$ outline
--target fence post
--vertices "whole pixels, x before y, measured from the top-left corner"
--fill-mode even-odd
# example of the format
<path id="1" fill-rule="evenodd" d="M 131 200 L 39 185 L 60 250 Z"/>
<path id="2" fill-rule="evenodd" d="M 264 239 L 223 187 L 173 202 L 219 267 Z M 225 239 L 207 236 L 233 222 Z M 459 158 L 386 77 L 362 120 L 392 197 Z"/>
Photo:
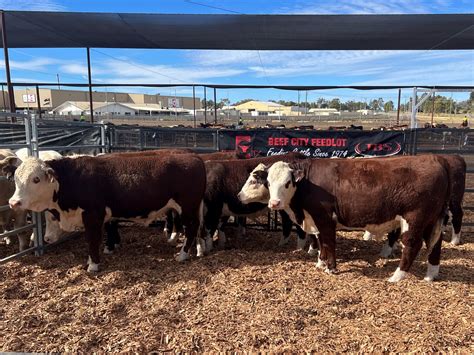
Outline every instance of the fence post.
<path id="1" fill-rule="evenodd" d="M 101 149 L 101 153 L 106 153 L 106 139 L 105 124 L 101 124 L 100 126 L 101 144 L 102 145 Z"/>
<path id="2" fill-rule="evenodd" d="M 415 129 L 417 128 L 417 121 L 416 117 L 417 107 L 417 87 L 414 87 L 413 90 L 411 106 L 411 119 L 410 128 Z"/>
<path id="3" fill-rule="evenodd" d="M 33 229 L 34 240 L 35 254 L 36 256 L 40 256 L 44 254 L 43 245 L 43 241 L 42 218 L 42 214 L 37 212 L 32 212 L 32 221 L 35 226 Z M 31 131 L 29 132 L 31 135 L 29 139 L 30 151 L 29 153 L 33 156 L 37 158 L 39 157 L 39 143 L 36 116 L 35 114 L 31 114 L 31 120 L 27 119 L 31 125 Z"/>

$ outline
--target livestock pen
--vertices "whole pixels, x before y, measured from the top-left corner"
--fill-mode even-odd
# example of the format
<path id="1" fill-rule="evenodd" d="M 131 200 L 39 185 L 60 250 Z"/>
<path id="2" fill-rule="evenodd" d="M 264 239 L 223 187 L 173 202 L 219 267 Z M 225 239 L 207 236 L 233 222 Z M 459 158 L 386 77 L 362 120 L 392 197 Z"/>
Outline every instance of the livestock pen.
<path id="1" fill-rule="evenodd" d="M 180 249 L 167 243 L 160 226 L 146 228 L 127 223 L 121 224 L 122 248 L 103 258 L 101 271 L 93 274 L 86 273 L 84 261 L 88 248 L 81 232 L 59 245 L 41 246 L 41 230 L 36 235 L 35 255 L 15 256 L 0 266 L 0 350 L 24 352 L 209 352 L 213 351 L 336 352 L 472 352 L 472 262 L 474 255 L 471 214 L 467 212 L 460 246 L 443 243 L 440 280 L 429 284 L 421 281 L 425 268 L 426 251 L 421 252 L 406 280 L 395 284 L 385 282 L 398 263 L 398 254 L 392 259 L 380 259 L 379 254 L 383 241 L 363 241 L 361 232 L 338 232 L 337 245 L 338 273 L 330 276 L 315 267 L 316 257 L 295 250 L 294 240 L 285 246 L 276 246 L 279 235 L 273 228 L 249 228 L 245 238 L 238 238 L 234 227 L 228 229 L 229 242 L 225 248 L 184 263 L 177 263 L 173 257 Z M 473 14 L 442 15 L 196 15 L 132 14 L 0 11 L 10 116 L 20 122 L 0 124 L 0 145 L 12 147 L 19 142 L 34 154 L 54 146 L 63 153 L 89 153 L 183 147 L 204 151 L 221 150 L 223 130 L 117 126 L 98 124 L 92 105 L 92 90 L 108 83 L 92 83 L 90 48 L 153 48 L 265 50 L 380 50 L 473 49 Z M 90 101 L 90 123 L 40 122 L 24 126 L 15 114 L 14 86 L 32 87 L 53 86 L 57 83 L 11 83 L 7 48 L 51 48 L 85 48 L 87 56 L 87 83 L 64 83 L 60 85 L 88 88 Z M 471 130 L 416 129 L 417 90 L 437 90 L 443 87 L 409 85 L 413 90 L 410 129 L 396 133 L 358 132 L 360 139 L 379 134 L 402 139 L 403 144 L 395 145 L 397 153 L 418 154 L 427 150 L 462 154 L 468 164 L 468 172 L 473 172 Z M 471 210 L 474 179 L 468 174 L 465 210 Z M 305 87 L 261 85 L 284 90 L 304 90 L 338 88 L 317 85 Z M 0 244 L 0 257 L 16 254 L 17 246 Z M 246 151 L 254 133 L 239 139 L 241 149 Z M 179 84 L 193 88 L 200 86 L 220 90 L 227 85 Z M 307 130 L 310 135 L 325 135 L 332 142 L 334 132 Z M 397 86 L 356 86 L 359 90 L 401 88 Z M 237 136 L 228 130 L 229 141 L 237 143 Z M 283 134 L 301 137 L 302 133 L 289 130 Z M 168 87 L 176 84 L 149 85 L 153 87 Z"/>
<path id="2" fill-rule="evenodd" d="M 316 351 L 404 351 L 469 350 L 471 335 L 470 305 L 467 301 L 472 288 L 473 235 L 470 229 L 473 179 L 469 173 L 464 208 L 466 212 L 461 245 L 456 247 L 444 242 L 440 280 L 431 284 L 419 281 L 425 271 L 424 252 L 418 258 L 408 279 L 394 286 L 385 282 L 397 264 L 397 259 L 379 259 L 379 252 L 383 241 L 363 241 L 361 232 L 338 232 L 338 275 L 328 275 L 315 268 L 315 258 L 302 251 L 295 251 L 295 237 L 287 246 L 277 246 L 280 233 L 273 229 L 249 228 L 245 238 L 238 238 L 232 226 L 227 229 L 229 242 L 224 250 L 218 250 L 203 258 L 180 264 L 172 257 L 180 250 L 167 244 L 160 225 L 148 229 L 124 222 L 120 229 L 123 241 L 123 247 L 103 260 L 103 271 L 92 275 L 86 273 L 83 264 L 87 248 L 84 238 L 79 234 L 67 241 L 47 248 L 42 256 L 26 255 L 1 266 L 1 349 L 23 351 L 172 351 L 189 350 L 200 351 L 245 349 L 283 351 L 301 349 Z M 64 153 L 78 149 L 84 152 L 117 151 L 160 148 L 159 141 L 177 147 L 197 147 L 216 151 L 218 131 L 213 129 L 198 130 L 127 127 L 54 122 L 37 123 L 38 149 L 47 149 L 53 145 L 62 148 Z M 472 171 L 472 133 L 468 130 L 419 129 L 404 132 L 405 152 L 411 154 L 431 151 L 462 154 L 466 159 L 468 171 Z M 16 252 L 15 244 L 0 246 L 1 257 Z M 3 128 L 2 144 L 13 141 Z M 14 125 L 17 133 L 24 127 L 21 123 Z M 74 132 L 82 131 L 83 142 Z M 198 134 L 199 140 L 186 138 Z M 267 223 L 260 218 L 259 224 Z"/>

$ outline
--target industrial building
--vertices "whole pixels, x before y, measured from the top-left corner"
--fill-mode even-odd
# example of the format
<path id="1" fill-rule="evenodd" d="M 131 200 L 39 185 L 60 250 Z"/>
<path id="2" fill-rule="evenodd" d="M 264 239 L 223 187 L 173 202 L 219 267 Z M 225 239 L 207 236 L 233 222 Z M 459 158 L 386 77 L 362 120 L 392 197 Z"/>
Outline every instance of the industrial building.
<path id="1" fill-rule="evenodd" d="M 26 89 L 14 90 L 14 94 L 16 109 L 20 111 L 27 109 L 38 109 L 38 103 L 41 108 L 42 112 L 50 112 L 67 102 L 77 103 L 78 107 L 83 105 L 79 103 L 85 102 L 89 103 L 89 92 L 84 90 L 52 89 L 40 88 L 38 96 L 35 88 L 24 88 Z M 195 98 L 193 103 L 193 97 L 177 96 L 169 96 L 157 94 L 123 93 L 102 91 L 95 91 L 92 93 L 93 105 L 97 104 L 102 105 L 110 103 L 117 103 L 141 105 L 157 105 L 162 109 L 171 109 L 178 108 L 190 110 L 201 108 L 201 103 L 199 98 Z M 0 107 L 3 109 L 8 108 L 8 92 L 3 91 L 0 97 Z"/>

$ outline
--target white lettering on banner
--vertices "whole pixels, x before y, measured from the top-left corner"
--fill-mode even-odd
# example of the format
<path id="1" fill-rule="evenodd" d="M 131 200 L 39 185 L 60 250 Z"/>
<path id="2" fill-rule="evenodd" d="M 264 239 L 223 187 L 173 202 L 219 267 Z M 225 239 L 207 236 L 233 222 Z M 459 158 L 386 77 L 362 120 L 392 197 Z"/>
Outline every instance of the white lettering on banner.
<path id="1" fill-rule="evenodd" d="M 287 151 L 282 148 L 281 148 L 278 150 L 274 149 L 276 148 L 270 147 L 267 153 L 267 156 L 270 156 L 283 155 L 288 153 L 288 151 Z"/>

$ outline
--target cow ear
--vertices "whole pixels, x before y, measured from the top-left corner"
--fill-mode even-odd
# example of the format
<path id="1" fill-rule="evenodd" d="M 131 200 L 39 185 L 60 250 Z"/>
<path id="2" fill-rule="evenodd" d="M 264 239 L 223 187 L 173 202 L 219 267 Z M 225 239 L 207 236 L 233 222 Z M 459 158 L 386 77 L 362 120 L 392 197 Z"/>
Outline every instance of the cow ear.
<path id="1" fill-rule="evenodd" d="M 301 181 L 304 177 L 304 171 L 300 169 L 295 169 L 294 171 L 293 169 L 293 174 L 295 181 L 296 182 L 297 182 Z"/>
<path id="2" fill-rule="evenodd" d="M 0 166 L 13 166 L 18 167 L 21 162 L 19 158 L 15 156 L 9 156 L 0 161 Z"/>
<path id="3" fill-rule="evenodd" d="M 8 165 L 2 167 L 2 171 L 3 173 L 9 181 L 12 181 L 14 176 L 14 174 L 17 168 L 15 165 Z"/>
<path id="4" fill-rule="evenodd" d="M 266 180 L 268 176 L 268 171 L 266 170 L 258 170 L 253 173 L 255 178 L 260 181 L 266 181 Z"/>
<path id="5" fill-rule="evenodd" d="M 45 173 L 47 178 L 48 178 L 51 183 L 57 180 L 57 176 L 55 172 L 52 168 L 47 168 Z"/>

